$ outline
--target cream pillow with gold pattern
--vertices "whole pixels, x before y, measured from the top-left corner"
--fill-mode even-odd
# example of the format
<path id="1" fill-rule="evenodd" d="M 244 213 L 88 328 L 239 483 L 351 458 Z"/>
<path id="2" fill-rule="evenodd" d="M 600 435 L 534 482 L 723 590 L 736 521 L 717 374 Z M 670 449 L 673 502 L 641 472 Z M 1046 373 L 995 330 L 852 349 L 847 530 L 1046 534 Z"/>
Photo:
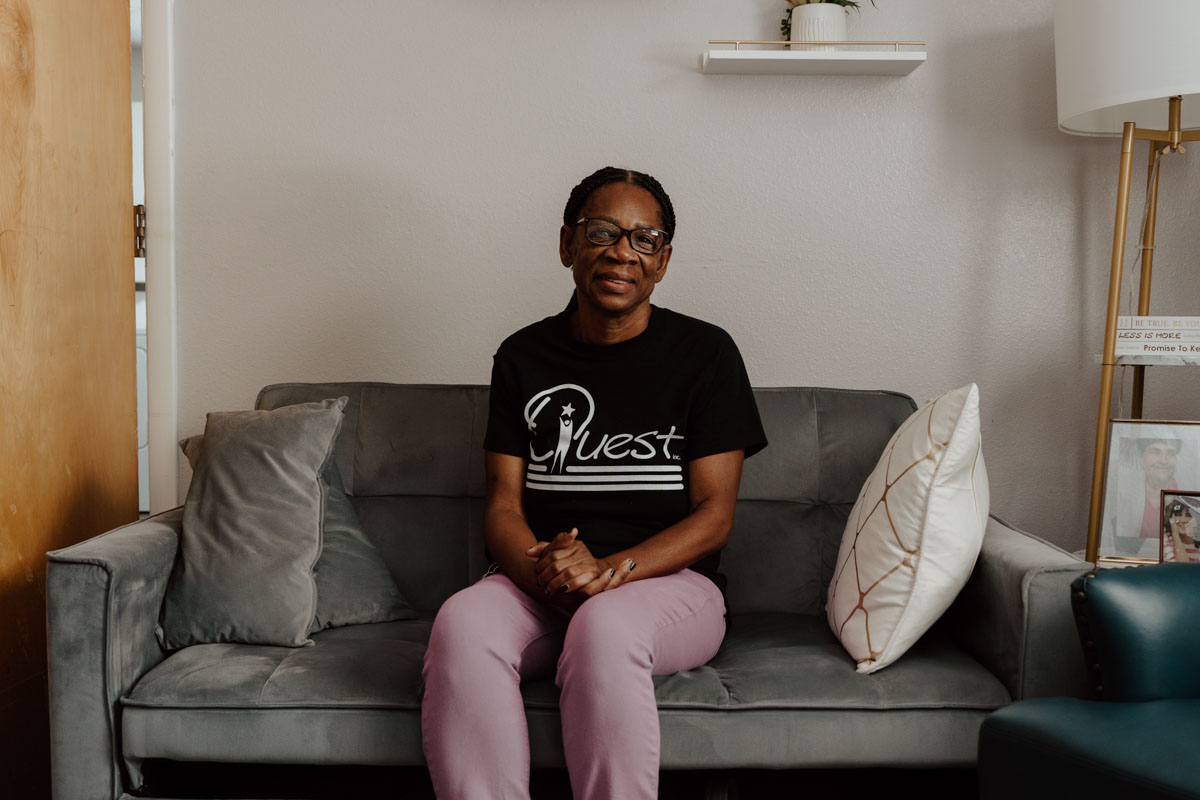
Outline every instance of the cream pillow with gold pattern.
<path id="1" fill-rule="evenodd" d="M 978 386 L 971 384 L 941 396 L 906 420 L 893 436 L 860 493 L 847 523 L 828 594 L 827 613 L 832 630 L 856 662 L 859 673 L 871 673 L 895 661 L 942 615 L 967 581 L 980 550 L 989 508 L 988 482 L 980 445 Z"/>

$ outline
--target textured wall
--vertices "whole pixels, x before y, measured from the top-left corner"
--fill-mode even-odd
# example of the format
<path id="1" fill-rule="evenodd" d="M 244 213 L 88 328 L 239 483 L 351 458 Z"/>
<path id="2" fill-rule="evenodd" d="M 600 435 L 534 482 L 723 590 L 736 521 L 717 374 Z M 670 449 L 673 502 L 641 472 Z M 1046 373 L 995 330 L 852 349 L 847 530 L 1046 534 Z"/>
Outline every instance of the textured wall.
<path id="1" fill-rule="evenodd" d="M 980 385 L 994 513 L 1072 549 L 1083 544 L 1105 295 L 1119 143 L 1057 133 L 1050 0 L 997 4 L 886 0 L 851 21 L 851 37 L 927 40 L 929 61 L 906 78 L 706 76 L 698 68 L 708 38 L 774 37 L 784 0 L 607 0 L 603 2 L 363 2 L 176 0 L 180 436 L 200 431 L 207 410 L 248 407 L 260 385 L 292 379 L 486 383 L 495 345 L 514 328 L 561 309 L 572 287 L 556 256 L 557 229 L 568 190 L 583 175 L 607 163 L 641 168 L 661 178 L 678 208 L 679 228 L 669 275 L 655 293 L 655 302 L 722 324 L 739 342 L 754 384 L 892 388 L 923 401 L 972 380 Z M 1200 239 L 1178 208 L 1198 205 L 1197 155 L 1170 158 L 1164 174 L 1156 313 L 1195 313 L 1195 283 L 1183 279 Z M 1191 376 L 1152 376 L 1148 413 L 1195 418 Z"/>

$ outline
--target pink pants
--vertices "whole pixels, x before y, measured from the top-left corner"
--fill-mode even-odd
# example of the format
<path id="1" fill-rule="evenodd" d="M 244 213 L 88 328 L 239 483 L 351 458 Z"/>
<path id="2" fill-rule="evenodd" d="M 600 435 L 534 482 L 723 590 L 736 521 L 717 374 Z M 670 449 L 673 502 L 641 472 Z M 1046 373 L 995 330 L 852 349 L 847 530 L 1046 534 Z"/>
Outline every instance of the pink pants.
<path id="1" fill-rule="evenodd" d="M 710 580 L 688 569 L 672 575 L 635 581 L 586 600 L 572 616 L 529 597 L 503 575 L 491 575 L 450 597 L 437 613 L 424 663 L 425 693 L 422 708 L 423 747 L 438 799 L 528 798 L 530 760 L 527 725 L 519 685 L 524 680 L 547 676 L 557 669 L 564 748 L 574 797 L 580 800 L 656 798 L 658 785 L 659 727 L 651 675 L 671 674 L 703 664 L 714 656 L 725 632 L 723 595 Z"/>

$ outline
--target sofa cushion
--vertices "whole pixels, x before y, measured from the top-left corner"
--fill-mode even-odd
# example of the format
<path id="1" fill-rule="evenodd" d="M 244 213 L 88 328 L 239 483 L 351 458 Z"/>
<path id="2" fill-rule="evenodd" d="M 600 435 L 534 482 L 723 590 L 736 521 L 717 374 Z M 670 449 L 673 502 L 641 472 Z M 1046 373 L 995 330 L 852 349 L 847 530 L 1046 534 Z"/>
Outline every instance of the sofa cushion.
<path id="1" fill-rule="evenodd" d="M 308 635 L 316 613 L 316 588 L 313 570 L 321 551 L 326 489 L 320 477 L 331 456 L 347 399 L 343 397 L 267 411 L 216 412 L 208 414 L 203 445 L 185 504 L 179 554 L 166 592 L 161 624 L 164 649 L 173 649 L 203 642 L 238 642 L 295 646 L 309 644 Z"/>
<path id="2" fill-rule="evenodd" d="M 895 392 L 814 388 L 755 388 L 754 395 L 770 445 L 744 465 L 738 498 L 815 504 L 852 505 L 863 482 L 873 469 L 880 453 L 897 427 L 917 409 L 911 398 Z"/>
<path id="3" fill-rule="evenodd" d="M 482 545 L 482 499 L 472 498 L 465 499 L 434 496 L 396 496 L 392 497 L 354 497 L 353 502 L 367 534 L 378 547 L 402 594 L 420 614 L 432 617 L 444 601 L 455 592 L 479 579 L 488 566 Z"/>
<path id="4" fill-rule="evenodd" d="M 456 496 L 483 495 L 483 459 L 482 440 L 487 413 L 487 387 L 470 386 L 428 386 L 369 383 L 338 384 L 275 384 L 261 390 L 256 407 L 270 409 L 332 395 L 321 392 L 338 392 L 351 398 L 347 414 L 347 428 L 337 445 L 336 456 L 349 492 L 356 497 L 403 495 Z"/>
<path id="5" fill-rule="evenodd" d="M 721 569 L 728 579 L 726 598 L 729 613 L 770 612 L 795 613 L 815 616 L 823 614 L 825 594 L 837 555 L 839 537 L 846 524 L 848 507 L 828 504 L 784 503 L 761 500 L 738 500 L 728 545 L 722 556 Z M 768 562 L 772 569 L 762 569 Z"/>
<path id="6" fill-rule="evenodd" d="M 988 486 L 980 442 L 978 389 L 973 383 L 941 396 L 911 416 L 892 437 L 863 488 L 848 518 L 828 596 L 828 619 L 831 627 L 863 673 L 872 673 L 894 662 L 943 614 L 968 580 L 982 544 L 989 503 Z"/>
<path id="7" fill-rule="evenodd" d="M 176 653 L 145 675 L 122 704 L 123 751 L 130 758 L 265 762 L 283 758 L 321 763 L 422 764 L 419 714 L 421 665 L 430 623 L 418 620 L 334 629 L 315 634 L 313 648 L 291 649 L 225 644 L 195 646 Z M 904 753 L 912 744 L 903 727 L 925 723 L 933 735 L 975 730 L 984 714 L 1011 699 L 996 677 L 941 637 L 930 636 L 917 645 L 903 663 L 879 675 L 858 675 L 820 617 L 784 614 L 738 616 L 719 654 L 703 668 L 654 679 L 663 725 L 680 727 L 689 743 L 712 736 L 703 754 L 737 730 L 759 730 L 758 739 L 772 732 L 757 715 L 767 714 L 818 742 L 867 737 L 874 763 L 890 752 Z M 558 690 L 550 677 L 524 685 L 536 763 L 561 763 L 561 742 L 556 739 Z M 834 755 L 825 745 L 797 750 L 824 759 Z M 974 739 L 970 732 L 964 758 L 973 759 Z M 749 746 L 729 739 L 728 746 L 741 752 Z M 686 751 L 671 757 L 686 760 Z"/>

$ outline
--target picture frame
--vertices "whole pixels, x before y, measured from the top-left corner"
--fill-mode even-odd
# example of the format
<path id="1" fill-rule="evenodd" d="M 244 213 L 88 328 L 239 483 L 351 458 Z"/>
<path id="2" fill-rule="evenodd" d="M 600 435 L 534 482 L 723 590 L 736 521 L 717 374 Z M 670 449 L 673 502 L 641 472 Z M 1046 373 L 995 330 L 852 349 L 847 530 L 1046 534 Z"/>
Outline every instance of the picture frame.
<path id="1" fill-rule="evenodd" d="M 1112 566 L 1160 562 L 1164 554 L 1162 506 L 1164 491 L 1181 495 L 1200 490 L 1200 421 L 1113 419 L 1110 423 L 1109 449 L 1105 467 L 1105 488 L 1098 555 L 1099 561 Z"/>
<path id="2" fill-rule="evenodd" d="M 1176 491 L 1162 490 L 1161 513 L 1160 562 L 1200 562 L 1200 542 L 1196 540 L 1200 535 L 1200 491 Z"/>

